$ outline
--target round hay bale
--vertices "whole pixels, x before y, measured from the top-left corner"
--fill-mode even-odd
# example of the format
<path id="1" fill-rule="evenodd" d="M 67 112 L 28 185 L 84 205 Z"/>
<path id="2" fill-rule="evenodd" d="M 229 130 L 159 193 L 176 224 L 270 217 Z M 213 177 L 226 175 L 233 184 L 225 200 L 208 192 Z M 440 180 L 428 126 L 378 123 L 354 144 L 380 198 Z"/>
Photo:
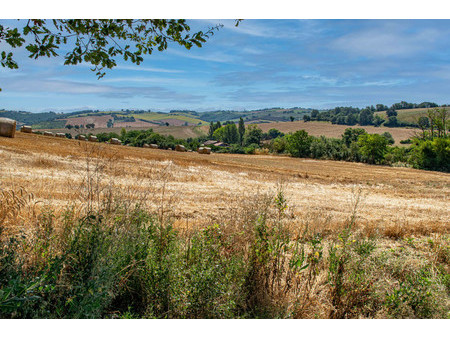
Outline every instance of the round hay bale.
<path id="1" fill-rule="evenodd" d="M 61 138 L 65 138 L 65 133 L 58 133 L 54 136 Z"/>
<path id="2" fill-rule="evenodd" d="M 44 131 L 43 135 L 46 136 L 54 136 L 53 132 L 45 131 Z"/>
<path id="3" fill-rule="evenodd" d="M 143 148 L 150 148 L 150 145 L 148 144 L 143 144 Z"/>
<path id="4" fill-rule="evenodd" d="M 23 125 L 20 130 L 21 132 L 26 133 L 32 133 L 32 127 L 30 126 Z"/>
<path id="5" fill-rule="evenodd" d="M 160 147 L 156 144 L 150 144 L 150 148 L 154 149 L 158 149 Z"/>
<path id="6" fill-rule="evenodd" d="M 92 135 L 90 135 L 88 139 L 88 141 L 93 142 L 98 142 L 98 140 L 96 136 Z"/>
<path id="7" fill-rule="evenodd" d="M 0 117 L 0 136 L 13 138 L 15 137 L 16 125 L 16 121 L 8 118 L 4 118 Z"/>
<path id="8" fill-rule="evenodd" d="M 202 147 L 198 148 L 198 153 L 203 154 L 210 154 L 211 152 L 211 148 L 207 147 Z"/>
<path id="9" fill-rule="evenodd" d="M 119 145 L 121 145 L 122 144 L 120 140 L 116 138 L 111 138 L 110 140 L 110 144 Z"/>
<path id="10" fill-rule="evenodd" d="M 85 135 L 79 135 L 78 138 L 78 140 L 82 141 L 86 141 L 87 140 Z"/>
<path id="11" fill-rule="evenodd" d="M 181 152 L 186 152 L 186 149 L 184 145 L 182 145 L 178 144 L 177 146 L 176 144 L 175 150 Z"/>

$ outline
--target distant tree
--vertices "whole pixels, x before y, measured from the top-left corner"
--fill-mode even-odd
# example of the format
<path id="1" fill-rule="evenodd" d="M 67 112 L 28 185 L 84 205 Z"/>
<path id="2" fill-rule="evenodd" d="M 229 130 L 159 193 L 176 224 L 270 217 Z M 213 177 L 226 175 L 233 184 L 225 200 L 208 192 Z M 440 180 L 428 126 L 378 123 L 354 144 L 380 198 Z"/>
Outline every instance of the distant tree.
<path id="1" fill-rule="evenodd" d="M 357 115 L 355 114 L 350 114 L 345 117 L 345 124 L 350 125 L 354 125 L 358 122 L 357 119 Z"/>
<path id="2" fill-rule="evenodd" d="M 372 125 L 373 123 L 373 121 L 374 115 L 372 110 L 366 108 L 366 109 L 361 110 L 359 117 L 359 123 L 361 126 L 368 125 Z"/>
<path id="3" fill-rule="evenodd" d="M 224 126 L 224 133 L 222 141 L 229 144 L 237 144 L 239 141 L 239 135 L 238 130 L 235 123 L 231 123 Z"/>
<path id="4" fill-rule="evenodd" d="M 373 123 L 375 127 L 378 127 L 386 121 L 378 115 L 375 115 L 374 120 L 373 118 Z"/>
<path id="5" fill-rule="evenodd" d="M 313 138 L 304 130 L 299 130 L 292 134 L 286 135 L 286 149 L 292 156 L 297 157 L 308 157 L 310 154 L 310 146 L 312 142 Z"/>
<path id="6" fill-rule="evenodd" d="M 392 145 L 393 143 L 394 145 L 395 141 L 391 133 L 387 132 L 385 132 L 381 135 L 384 137 L 385 137 L 388 142 L 388 144 Z"/>
<path id="7" fill-rule="evenodd" d="M 125 128 L 121 128 L 121 131 L 120 138 L 123 142 L 124 141 L 127 135 L 127 132 Z"/>
<path id="8" fill-rule="evenodd" d="M 305 114 L 304 116 L 303 114 L 303 118 L 304 122 L 312 121 L 311 120 L 311 116 Z"/>
<path id="9" fill-rule="evenodd" d="M 213 139 L 219 141 L 224 141 L 225 129 L 225 127 L 221 127 L 214 130 L 212 137 Z"/>
<path id="10" fill-rule="evenodd" d="M 399 126 L 398 125 L 398 120 L 396 116 L 389 116 L 388 119 L 388 121 L 384 123 L 384 126 L 393 127 Z"/>
<path id="11" fill-rule="evenodd" d="M 73 125 L 69 124 L 68 124 L 64 127 L 68 129 L 69 129 L 69 130 L 73 128 Z"/>
<path id="12" fill-rule="evenodd" d="M 315 109 L 311 111 L 311 117 L 313 120 L 317 119 L 319 112 L 319 110 Z"/>
<path id="13" fill-rule="evenodd" d="M 208 137 L 211 138 L 213 137 L 213 134 L 216 129 L 215 128 L 214 122 L 212 121 L 211 120 L 209 128 Z"/>
<path id="14" fill-rule="evenodd" d="M 113 120 L 111 119 L 110 118 L 107 122 L 107 128 L 112 128 L 114 124 Z"/>
<path id="15" fill-rule="evenodd" d="M 168 126 L 169 126 L 169 122 L 166 122 L 165 125 Z"/>
<path id="16" fill-rule="evenodd" d="M 430 126 L 430 122 L 427 116 L 422 116 L 418 119 L 417 123 L 418 127 L 422 130 L 422 133 L 421 138 L 425 140 L 427 137 L 427 131 Z"/>
<path id="17" fill-rule="evenodd" d="M 438 134 L 437 136 L 439 137 L 443 137 L 445 138 L 447 134 L 447 129 L 449 129 L 448 119 L 450 114 L 446 108 L 435 108 L 434 111 L 434 121 L 433 121 L 436 126 Z"/>
<path id="18" fill-rule="evenodd" d="M 360 128 L 347 128 L 342 135 L 342 139 L 344 143 L 345 143 L 347 147 L 350 147 L 351 144 L 358 141 L 359 136 L 362 135 L 367 134 L 367 133 L 364 129 Z"/>
<path id="19" fill-rule="evenodd" d="M 272 128 L 268 131 L 267 135 L 268 134 L 269 139 L 276 139 L 274 138 L 285 136 L 283 135 L 285 134 L 280 131 L 274 128 Z"/>
<path id="20" fill-rule="evenodd" d="M 376 104 L 376 111 L 384 111 L 388 109 L 388 107 L 382 104 Z"/>
<path id="21" fill-rule="evenodd" d="M 390 117 L 394 117 L 394 116 L 396 117 L 398 115 L 396 110 L 391 108 L 392 109 L 388 109 L 386 112 L 387 117 L 389 118 Z"/>
<path id="22" fill-rule="evenodd" d="M 262 130 L 255 125 L 249 125 L 244 135 L 244 146 L 248 146 L 252 144 L 260 144 L 262 137 Z"/>
<path id="23" fill-rule="evenodd" d="M 290 116 L 291 123 L 292 122 L 295 120 L 293 116 Z"/>
<path id="24" fill-rule="evenodd" d="M 382 162 L 387 151 L 388 140 L 381 135 L 377 134 L 364 134 L 360 135 L 357 142 L 361 153 L 367 162 L 373 164 L 380 163 Z"/>
<path id="25" fill-rule="evenodd" d="M 238 130 L 239 136 L 239 141 L 241 145 L 243 144 L 245 131 L 245 126 L 244 121 L 242 117 L 240 117 Z"/>

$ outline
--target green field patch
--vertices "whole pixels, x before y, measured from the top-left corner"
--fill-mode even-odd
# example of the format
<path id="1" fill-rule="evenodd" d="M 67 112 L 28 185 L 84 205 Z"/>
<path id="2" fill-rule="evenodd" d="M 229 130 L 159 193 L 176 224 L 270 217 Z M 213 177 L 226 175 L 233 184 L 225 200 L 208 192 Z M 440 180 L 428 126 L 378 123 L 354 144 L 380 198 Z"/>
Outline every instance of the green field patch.
<path id="1" fill-rule="evenodd" d="M 406 109 L 396 110 L 397 112 L 397 120 L 400 122 L 417 123 L 418 119 L 423 116 L 427 116 L 428 111 L 431 109 L 436 109 L 434 108 L 416 108 L 412 109 Z M 376 112 L 375 115 L 379 115 L 381 117 L 387 120 L 386 111 L 379 111 L 381 112 Z"/>
<path id="2" fill-rule="evenodd" d="M 52 121 L 43 121 L 36 124 L 33 124 L 31 127 L 34 129 L 60 129 L 65 127 L 66 121 L 67 120 L 56 120 Z"/>

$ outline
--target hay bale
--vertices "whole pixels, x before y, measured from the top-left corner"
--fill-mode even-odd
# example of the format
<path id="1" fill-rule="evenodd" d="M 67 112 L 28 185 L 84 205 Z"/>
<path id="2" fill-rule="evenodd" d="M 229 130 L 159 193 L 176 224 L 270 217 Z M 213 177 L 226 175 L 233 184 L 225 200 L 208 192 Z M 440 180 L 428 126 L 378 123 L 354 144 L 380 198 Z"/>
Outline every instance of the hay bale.
<path id="1" fill-rule="evenodd" d="M 158 149 L 160 147 L 156 144 L 150 144 L 150 148 L 154 149 Z"/>
<path id="2" fill-rule="evenodd" d="M 61 138 L 65 138 L 65 136 L 66 138 L 65 133 L 58 133 L 54 136 Z"/>
<path id="3" fill-rule="evenodd" d="M 211 148 L 207 147 L 202 147 L 198 148 L 198 153 L 203 154 L 210 154 L 211 152 Z"/>
<path id="4" fill-rule="evenodd" d="M 78 138 L 78 140 L 82 141 L 86 141 L 87 140 L 85 135 L 79 135 Z"/>
<path id="5" fill-rule="evenodd" d="M 8 118 L 4 118 L 0 117 L 0 136 L 14 138 L 16 129 L 16 121 Z"/>
<path id="6" fill-rule="evenodd" d="M 44 131 L 43 135 L 46 136 L 52 136 L 53 138 L 54 134 L 53 132 L 45 131 Z"/>
<path id="7" fill-rule="evenodd" d="M 143 144 L 143 148 L 150 148 L 150 145 L 148 144 Z"/>
<path id="8" fill-rule="evenodd" d="M 122 144 L 120 140 L 116 138 L 111 138 L 110 140 L 110 144 L 119 145 L 121 145 Z"/>
<path id="9" fill-rule="evenodd" d="M 175 150 L 181 152 L 185 152 L 187 151 L 184 145 L 182 145 L 178 144 L 177 146 L 176 144 Z"/>
<path id="10" fill-rule="evenodd" d="M 98 140 L 96 136 L 92 135 L 90 135 L 88 139 L 89 142 L 98 142 Z"/>
<path id="11" fill-rule="evenodd" d="M 32 128 L 33 127 L 24 125 L 22 126 L 21 127 L 20 131 L 24 133 L 32 133 Z"/>

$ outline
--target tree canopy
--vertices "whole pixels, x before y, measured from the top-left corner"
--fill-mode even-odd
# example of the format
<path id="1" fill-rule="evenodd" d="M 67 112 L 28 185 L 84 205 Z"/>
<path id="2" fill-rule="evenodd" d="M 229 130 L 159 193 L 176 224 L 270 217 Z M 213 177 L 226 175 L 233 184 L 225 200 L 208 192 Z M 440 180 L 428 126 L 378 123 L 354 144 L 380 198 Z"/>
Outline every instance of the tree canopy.
<path id="1" fill-rule="evenodd" d="M 105 75 L 104 69 L 110 69 L 116 66 L 118 57 L 139 65 L 143 60 L 143 55 L 150 54 L 155 50 L 162 51 L 167 49 L 170 42 L 176 43 L 190 50 L 194 46 L 201 47 L 222 25 L 217 25 L 205 31 L 192 32 L 186 20 L 180 19 L 60 19 L 49 20 L 31 19 L 24 21 L 23 28 L 0 26 L 0 44 L 5 43 L 13 49 L 23 47 L 29 52 L 29 57 L 35 59 L 42 57 L 57 57 L 62 45 L 68 45 L 69 50 L 64 56 L 64 65 L 76 65 L 83 62 L 93 65 L 91 69 L 100 78 Z M 15 69 L 19 67 L 12 52 L 0 51 L 0 64 L 5 68 Z M 236 20 L 235 25 L 239 24 L 240 20 Z"/>

